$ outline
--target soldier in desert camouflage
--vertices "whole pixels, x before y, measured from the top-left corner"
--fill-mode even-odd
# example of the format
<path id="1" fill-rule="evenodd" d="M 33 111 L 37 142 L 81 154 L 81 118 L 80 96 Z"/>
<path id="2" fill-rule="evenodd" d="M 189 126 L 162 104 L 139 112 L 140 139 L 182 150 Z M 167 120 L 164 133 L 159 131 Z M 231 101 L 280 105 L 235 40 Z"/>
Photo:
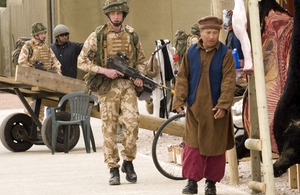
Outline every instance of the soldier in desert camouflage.
<path id="1" fill-rule="evenodd" d="M 59 73 L 60 75 L 61 69 L 60 70 L 61 65 L 60 62 L 57 60 L 54 54 L 50 48 L 48 44 L 45 43 L 47 28 L 41 23 L 34 23 L 32 26 L 32 34 L 33 38 L 29 41 L 29 46 L 26 42 L 23 46 L 20 53 L 18 61 L 18 64 L 22 66 L 33 67 L 33 69 L 37 61 L 41 62 L 44 64 L 44 68 L 47 69 L 51 69 Z"/>
<path id="2" fill-rule="evenodd" d="M 21 66 L 32 67 L 33 69 L 36 63 L 40 63 L 44 64 L 42 68 L 52 70 L 54 71 L 61 75 L 61 68 L 60 70 L 61 65 L 50 48 L 48 44 L 45 43 L 47 28 L 41 23 L 34 23 L 32 26 L 32 33 L 33 38 L 25 43 L 22 48 L 18 59 L 18 64 Z M 40 106 L 39 120 L 42 121 L 44 117 L 44 106 Z M 32 101 L 28 103 L 32 106 L 33 102 Z M 40 133 L 37 134 L 40 135 Z"/>
<path id="3" fill-rule="evenodd" d="M 177 66 L 181 66 L 180 65 L 182 61 L 183 56 L 187 48 L 187 41 L 188 35 L 184 32 L 186 31 L 179 29 L 181 30 L 177 30 L 175 34 L 175 42 L 174 40 L 175 53 L 178 55 L 179 59 Z"/>
<path id="4" fill-rule="evenodd" d="M 199 25 L 200 24 L 196 23 L 191 27 L 191 35 L 188 36 L 187 41 L 187 49 L 193 44 L 198 43 L 198 42 L 200 38 L 200 32 Z"/>
<path id="5" fill-rule="evenodd" d="M 129 182 L 134 183 L 138 180 L 132 162 L 136 157 L 137 148 L 136 143 L 138 133 L 139 117 L 136 89 L 142 87 L 143 83 L 141 79 L 131 80 L 123 78 L 123 74 L 116 70 L 106 68 L 106 61 L 107 57 L 115 57 L 119 51 L 130 57 L 129 64 L 133 67 L 137 68 L 140 72 L 144 73 L 144 51 L 136 33 L 132 27 L 123 24 L 123 20 L 129 12 L 129 8 L 125 0 L 106 0 L 103 6 L 103 13 L 108 16 L 109 22 L 104 25 L 97 27 L 96 31 L 90 34 L 86 41 L 78 58 L 78 68 L 89 73 L 89 77 L 94 75 L 97 80 L 96 89 L 100 105 L 100 115 L 102 122 L 102 131 L 104 139 L 103 146 L 104 160 L 110 170 L 111 176 L 109 180 L 109 185 L 120 185 L 119 164 L 120 159 L 116 139 L 117 125 L 120 124 L 125 128 L 123 132 L 124 137 L 122 143 L 124 148 L 121 152 L 123 162 L 121 170 L 126 173 L 126 178 Z M 90 60 L 86 55 L 90 49 L 99 53 L 100 55 L 95 56 L 101 64 L 100 65 L 94 60 Z"/>

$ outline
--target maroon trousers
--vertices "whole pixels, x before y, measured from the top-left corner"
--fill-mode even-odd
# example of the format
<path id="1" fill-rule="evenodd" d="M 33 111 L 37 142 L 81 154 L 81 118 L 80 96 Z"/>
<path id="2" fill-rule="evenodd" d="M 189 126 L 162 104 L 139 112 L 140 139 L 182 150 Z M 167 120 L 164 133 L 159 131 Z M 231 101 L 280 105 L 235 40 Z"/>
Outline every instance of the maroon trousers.
<path id="1" fill-rule="evenodd" d="M 184 144 L 183 154 L 182 171 L 183 177 L 188 179 L 192 179 L 196 181 L 199 181 L 204 178 L 216 182 L 220 182 L 221 180 L 224 176 L 225 172 L 225 168 L 226 162 L 225 153 L 221 155 L 217 156 L 205 156 L 201 155 L 198 148 L 191 148 Z"/>

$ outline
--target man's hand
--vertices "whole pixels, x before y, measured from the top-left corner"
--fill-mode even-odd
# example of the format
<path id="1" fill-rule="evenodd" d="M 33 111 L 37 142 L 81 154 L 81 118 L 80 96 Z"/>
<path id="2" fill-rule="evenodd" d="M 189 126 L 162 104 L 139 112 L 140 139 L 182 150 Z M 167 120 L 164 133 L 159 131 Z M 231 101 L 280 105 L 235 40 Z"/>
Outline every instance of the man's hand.
<path id="1" fill-rule="evenodd" d="M 139 87 L 142 87 L 143 85 L 143 80 L 139 78 L 136 78 L 134 82 L 135 85 Z"/>
<path id="2" fill-rule="evenodd" d="M 216 107 L 211 110 L 215 112 L 216 111 L 215 115 L 214 116 L 215 119 L 223 118 L 226 112 L 226 110 L 225 109 L 217 108 Z"/>
<path id="3" fill-rule="evenodd" d="M 114 69 L 100 68 L 97 73 L 103 74 L 112 79 L 114 79 L 118 77 L 119 75 L 124 76 L 124 74 Z"/>
<path id="4" fill-rule="evenodd" d="M 177 108 L 176 111 L 177 112 L 183 115 L 185 114 L 184 111 L 186 107 L 185 106 L 183 107 Z"/>

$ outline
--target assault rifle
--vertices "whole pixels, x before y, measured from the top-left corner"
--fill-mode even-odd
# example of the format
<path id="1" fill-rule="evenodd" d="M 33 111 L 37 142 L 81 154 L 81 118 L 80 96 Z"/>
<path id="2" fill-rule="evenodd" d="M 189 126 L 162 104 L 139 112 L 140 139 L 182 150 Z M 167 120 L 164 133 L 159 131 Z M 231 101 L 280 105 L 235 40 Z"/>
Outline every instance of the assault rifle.
<path id="1" fill-rule="evenodd" d="M 123 74 L 124 74 L 124 78 L 128 78 L 129 79 L 134 80 L 138 78 L 142 80 L 144 89 L 148 92 L 151 92 L 158 87 L 161 87 L 169 90 L 173 93 L 175 92 L 164 85 L 161 85 L 154 81 L 150 78 L 140 72 L 136 69 L 130 66 L 129 67 L 128 60 L 131 58 L 120 52 L 118 52 L 116 57 L 112 58 L 108 57 L 107 60 L 107 67 L 113 69 L 117 70 Z M 86 56 L 91 60 L 93 60 L 100 64 L 100 62 L 97 57 L 100 54 L 90 49 L 87 53 Z"/>
<path id="2" fill-rule="evenodd" d="M 34 65 L 35 70 L 36 69 L 45 71 L 57 74 L 57 72 L 50 69 L 45 69 L 44 67 L 44 63 L 37 60 L 36 61 Z"/>

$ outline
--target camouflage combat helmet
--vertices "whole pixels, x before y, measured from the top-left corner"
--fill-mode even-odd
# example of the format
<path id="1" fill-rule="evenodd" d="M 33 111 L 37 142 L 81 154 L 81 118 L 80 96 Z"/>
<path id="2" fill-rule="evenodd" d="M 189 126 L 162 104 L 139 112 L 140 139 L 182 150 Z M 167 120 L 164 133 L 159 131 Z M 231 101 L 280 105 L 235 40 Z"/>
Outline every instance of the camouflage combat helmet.
<path id="1" fill-rule="evenodd" d="M 200 30 L 199 25 L 200 24 L 196 23 L 191 27 L 191 33 L 194 35 L 199 35 Z"/>
<path id="2" fill-rule="evenodd" d="M 68 33 L 69 34 L 70 33 L 68 28 L 64 25 L 62 24 L 57 25 L 54 29 L 54 37 L 56 37 L 62 34 Z"/>
<path id="3" fill-rule="evenodd" d="M 185 32 L 185 31 L 180 29 L 176 31 L 175 36 L 175 40 L 185 40 L 189 37 L 188 36 Z"/>
<path id="4" fill-rule="evenodd" d="M 124 19 L 129 12 L 129 8 L 127 4 L 126 0 L 106 0 L 104 4 L 103 5 L 103 13 L 107 15 L 107 13 L 114 11 L 122 11 L 124 14 Z"/>
<path id="5" fill-rule="evenodd" d="M 47 28 L 41 23 L 34 23 L 32 26 L 32 37 L 34 35 L 38 35 L 38 34 L 43 32 L 47 32 Z"/>

